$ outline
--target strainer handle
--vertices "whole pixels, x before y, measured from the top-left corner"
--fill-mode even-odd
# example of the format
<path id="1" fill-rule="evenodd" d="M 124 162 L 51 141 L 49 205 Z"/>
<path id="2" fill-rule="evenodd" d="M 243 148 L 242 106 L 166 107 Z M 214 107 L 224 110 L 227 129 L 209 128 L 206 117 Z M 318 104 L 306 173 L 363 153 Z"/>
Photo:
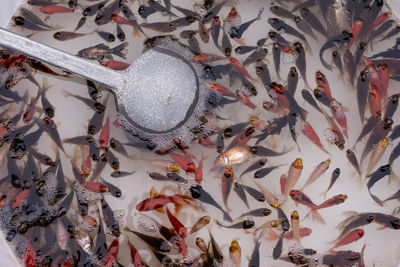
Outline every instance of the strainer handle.
<path id="1" fill-rule="evenodd" d="M 115 91 L 123 85 L 123 76 L 120 72 L 107 68 L 84 59 L 45 45 L 0 27 L 0 46 L 6 47 L 13 50 L 38 60 L 44 63 L 57 67 L 85 78 L 99 83 Z"/>

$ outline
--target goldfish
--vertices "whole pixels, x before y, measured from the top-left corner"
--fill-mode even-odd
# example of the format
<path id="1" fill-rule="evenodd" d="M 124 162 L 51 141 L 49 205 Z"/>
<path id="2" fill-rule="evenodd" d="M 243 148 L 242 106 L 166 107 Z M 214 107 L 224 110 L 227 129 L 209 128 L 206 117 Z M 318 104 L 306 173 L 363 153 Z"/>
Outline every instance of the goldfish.
<path id="1" fill-rule="evenodd" d="M 356 229 L 350 232 L 339 240 L 335 240 L 330 243 L 334 243 L 334 245 L 332 248 L 332 250 L 341 246 L 346 245 L 350 243 L 355 242 L 364 236 L 364 232 L 365 233 L 363 229 Z"/>
<path id="2" fill-rule="evenodd" d="M 376 144 L 374 149 L 371 155 L 368 165 L 366 174 L 368 175 L 374 167 L 380 160 L 381 159 L 386 148 L 389 143 L 389 139 L 385 137 L 383 138 L 382 138 L 378 144 Z"/>
<path id="3" fill-rule="evenodd" d="M 193 173 L 197 170 L 196 169 L 194 162 L 189 157 L 185 155 L 185 156 L 171 152 L 167 154 L 174 160 L 174 161 L 178 166 L 187 172 L 192 173 Z"/>
<path id="4" fill-rule="evenodd" d="M 189 233 L 192 234 L 198 231 L 207 225 L 208 225 L 211 219 L 211 217 L 207 215 L 202 217 L 194 224 Z"/>
<path id="5" fill-rule="evenodd" d="M 130 66 L 130 64 L 124 62 L 113 60 L 107 60 L 109 61 L 104 61 L 100 62 L 100 64 L 109 68 L 116 70 L 124 70 Z"/>
<path id="6" fill-rule="evenodd" d="M 167 206 L 165 209 L 170 222 L 178 234 L 183 238 L 185 238 L 187 235 L 187 230 L 185 226 L 172 214 L 168 208 Z"/>
<path id="7" fill-rule="evenodd" d="M 40 90 L 38 90 L 36 97 L 31 97 L 31 100 L 28 106 L 27 106 L 25 111 L 23 115 L 23 121 L 24 123 L 28 123 L 32 120 L 33 116 L 36 111 L 36 106 L 40 96 Z"/>
<path id="8" fill-rule="evenodd" d="M 299 215 L 297 211 L 295 210 L 294 210 L 291 215 L 291 223 L 293 234 L 293 239 L 299 243 L 300 243 L 300 236 L 299 219 Z"/>
<path id="9" fill-rule="evenodd" d="M 325 198 L 327 193 L 339 177 L 339 176 L 341 172 L 340 168 L 336 168 L 332 173 L 330 183 L 328 187 L 322 194 Z"/>
<path id="10" fill-rule="evenodd" d="M 253 180 L 253 181 L 262 193 L 263 194 L 265 199 L 270 206 L 276 209 L 278 209 L 280 208 L 280 204 L 276 196 L 270 191 L 265 187 L 263 186 L 255 180 Z"/>
<path id="11" fill-rule="evenodd" d="M 296 184 L 301 175 L 303 167 L 303 162 L 301 158 L 296 158 L 291 165 L 288 171 L 287 178 L 287 180 L 284 193 L 285 199 L 289 196 L 289 194 Z"/>
<path id="12" fill-rule="evenodd" d="M 206 85 L 209 88 L 213 90 L 221 93 L 222 95 L 227 96 L 233 97 L 236 98 L 237 96 L 236 94 L 223 86 L 217 83 L 213 82 L 207 82 Z"/>
<path id="13" fill-rule="evenodd" d="M 325 222 L 324 220 L 318 212 L 319 211 L 315 209 L 317 206 L 309 197 L 302 192 L 298 190 L 291 190 L 290 192 L 290 196 L 292 199 L 297 204 L 298 203 L 306 206 L 311 209 L 310 210 L 311 214 L 315 219 L 321 223 L 325 224 Z"/>
<path id="14" fill-rule="evenodd" d="M 219 155 L 216 159 L 214 163 L 217 166 L 228 166 L 242 163 L 246 161 L 252 157 L 252 152 L 251 154 L 250 147 L 246 144 L 240 144 L 236 146 L 227 150 L 223 153 Z"/>
<path id="15" fill-rule="evenodd" d="M 332 99 L 330 103 L 330 106 L 332 114 L 335 119 L 341 127 L 343 130 L 344 135 L 348 138 L 347 129 L 347 121 L 346 117 L 344 113 L 344 110 L 341 104 L 336 99 Z"/>
<path id="16" fill-rule="evenodd" d="M 235 58 L 231 57 L 229 57 L 229 60 L 233 67 L 236 71 L 242 74 L 246 77 L 251 80 L 255 80 L 248 72 L 245 67 L 241 65 L 239 61 Z"/>
<path id="17" fill-rule="evenodd" d="M 271 229 L 267 229 L 267 236 L 264 238 L 269 241 L 276 240 L 280 237 L 279 236 L 275 231 Z M 299 237 L 302 238 L 307 236 L 311 234 L 312 233 L 312 229 L 305 227 L 303 228 L 299 228 Z M 289 231 L 284 234 L 284 239 L 288 239 L 291 240 L 294 238 L 294 234 L 293 230 L 291 231 Z"/>
<path id="18" fill-rule="evenodd" d="M 229 249 L 229 256 L 233 263 L 235 267 L 240 267 L 241 265 L 241 248 L 237 240 L 232 240 Z"/>
<path id="19" fill-rule="evenodd" d="M 203 156 L 202 155 L 201 161 L 200 159 L 199 164 L 195 172 L 195 180 L 197 184 L 200 184 L 202 180 L 203 176 L 203 170 L 202 172 L 203 166 L 203 161 L 207 158 Z"/>
<path id="20" fill-rule="evenodd" d="M 224 57 L 218 56 L 219 55 L 205 53 L 201 53 L 201 54 L 193 56 L 192 60 L 195 62 L 207 63 L 216 61 L 224 59 Z"/>
<path id="21" fill-rule="evenodd" d="M 302 188 L 301 191 L 303 191 L 305 187 L 309 186 L 311 184 L 324 174 L 329 167 L 331 161 L 332 160 L 328 159 L 319 164 L 313 171 L 307 181 Z"/>
<path id="22" fill-rule="evenodd" d="M 53 6 L 44 6 L 40 8 L 39 7 L 39 11 L 48 15 L 51 15 L 59 13 L 73 13 L 74 11 L 74 9 L 73 8 L 69 8 L 60 6 L 55 6 L 51 5 Z"/>

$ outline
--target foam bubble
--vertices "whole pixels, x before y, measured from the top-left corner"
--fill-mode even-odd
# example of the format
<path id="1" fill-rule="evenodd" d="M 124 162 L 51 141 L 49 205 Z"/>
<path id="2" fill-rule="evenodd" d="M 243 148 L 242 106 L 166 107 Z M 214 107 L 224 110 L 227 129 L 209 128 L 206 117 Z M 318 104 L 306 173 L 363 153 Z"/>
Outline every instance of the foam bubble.
<path id="1" fill-rule="evenodd" d="M 177 53 L 187 61 L 193 69 L 195 74 L 198 78 L 198 91 L 197 102 L 194 107 L 191 114 L 181 123 L 180 127 L 163 132 L 162 133 L 149 131 L 136 126 L 126 120 L 122 114 L 118 114 L 118 122 L 129 132 L 151 142 L 156 145 L 156 150 L 168 150 L 174 146 L 173 139 L 178 138 L 183 144 L 188 145 L 196 138 L 195 134 L 191 133 L 191 129 L 201 126 L 198 117 L 203 114 L 204 110 L 210 110 L 211 106 L 208 102 L 208 100 L 212 91 L 205 86 L 206 82 L 203 67 L 201 64 L 192 61 L 193 54 L 190 50 L 168 37 L 164 37 L 154 40 L 153 46 L 172 51 L 173 53 Z M 159 116 L 160 110 L 158 112 L 153 112 L 153 109 L 162 108 L 151 106 L 152 114 L 156 113 L 156 116 Z M 211 125 L 209 125 L 206 132 L 212 132 Z M 211 117 L 215 116 L 214 112 L 209 112 Z M 182 108 L 180 102 L 176 108 Z M 165 129 L 165 124 L 158 129 Z M 150 76 L 154 78 L 153 75 L 147 75 L 147 72 L 145 77 Z M 153 124 L 155 122 L 154 118 L 151 118 Z M 180 76 L 175 74 L 178 74 L 174 72 L 174 76 Z M 144 107 L 147 111 L 149 107 Z M 158 126 L 153 126 L 157 129 Z M 181 61 L 180 64 L 184 64 Z M 166 107 L 162 107 L 163 110 Z M 185 109 L 185 115 L 187 110 Z"/>

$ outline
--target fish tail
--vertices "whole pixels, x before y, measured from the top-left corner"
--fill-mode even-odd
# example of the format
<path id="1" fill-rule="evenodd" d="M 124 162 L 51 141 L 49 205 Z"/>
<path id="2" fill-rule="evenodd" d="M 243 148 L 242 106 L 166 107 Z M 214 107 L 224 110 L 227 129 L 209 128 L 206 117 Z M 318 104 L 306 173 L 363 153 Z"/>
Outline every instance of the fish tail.
<path id="1" fill-rule="evenodd" d="M 226 220 L 230 222 L 232 222 L 233 221 L 231 217 L 226 211 L 222 210 L 223 212 L 223 216 L 224 220 Z"/>
<path id="2" fill-rule="evenodd" d="M 45 76 L 42 81 L 42 87 L 39 87 L 39 90 L 44 94 L 52 87 L 54 86 L 52 84 L 51 86 L 47 78 Z"/>
<path id="3" fill-rule="evenodd" d="M 66 97 L 69 97 L 73 95 L 67 91 L 63 89 L 61 89 L 62 94 Z"/>
<path id="4" fill-rule="evenodd" d="M 323 196 L 326 200 L 326 197 L 328 190 L 326 190 L 319 195 L 319 196 Z"/>
<path id="5" fill-rule="evenodd" d="M 133 28 L 133 36 L 136 37 L 141 37 L 140 31 L 134 26 L 132 26 Z"/>
<path id="6" fill-rule="evenodd" d="M 400 181 L 399 177 L 392 171 L 394 170 L 391 170 L 388 181 L 388 184 L 390 184 L 395 181 L 398 182 Z"/>
<path id="7" fill-rule="evenodd" d="M 260 20 L 261 16 L 262 15 L 264 11 L 264 7 L 261 7 L 259 10 L 259 12 L 257 16 L 256 20 Z"/>
<path id="8" fill-rule="evenodd" d="M 184 202 L 189 206 L 195 210 L 195 211 L 200 212 L 200 209 L 196 206 L 188 201 L 185 200 Z"/>
<path id="9" fill-rule="evenodd" d="M 370 193 L 372 199 L 379 205 L 383 207 L 384 203 L 384 201 L 380 200 L 378 197 L 373 194 Z"/>
<path id="10" fill-rule="evenodd" d="M 266 228 L 266 235 L 265 239 L 268 241 L 273 241 L 279 238 L 279 237 L 272 229 L 268 228 L 267 230 Z"/>
<path id="11" fill-rule="evenodd" d="M 318 210 L 314 209 L 312 209 L 306 214 L 305 218 L 307 218 L 311 213 L 311 217 L 312 219 L 317 221 L 321 223 L 322 224 L 326 224 L 326 223 L 322 217 L 319 213 Z"/>
<path id="12" fill-rule="evenodd" d="M 128 42 L 125 42 L 113 48 L 112 51 L 113 54 L 122 58 L 126 59 L 126 56 L 124 52 L 123 51 L 128 44 Z"/>

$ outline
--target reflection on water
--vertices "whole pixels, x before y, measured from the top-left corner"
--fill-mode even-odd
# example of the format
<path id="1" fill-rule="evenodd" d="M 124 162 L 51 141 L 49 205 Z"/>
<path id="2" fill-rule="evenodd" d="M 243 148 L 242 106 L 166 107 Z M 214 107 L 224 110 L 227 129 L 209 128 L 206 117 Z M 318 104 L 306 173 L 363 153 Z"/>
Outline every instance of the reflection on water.
<path id="1" fill-rule="evenodd" d="M 25 266 L 143 266 L 291 266 L 370 266 L 374 265 L 394 266 L 399 262 L 396 235 L 399 228 L 398 207 L 399 169 L 397 165 L 399 126 L 398 104 L 399 52 L 397 45 L 398 29 L 382 1 L 278 1 L 273 5 L 264 1 L 150 1 L 82 1 L 56 2 L 31 0 L 13 17 L 11 29 L 39 41 L 116 69 L 122 69 L 132 62 L 161 35 L 171 35 L 195 53 L 193 60 L 203 64 L 209 108 L 199 115 L 197 124 L 184 131 L 194 140 L 188 147 L 186 138 L 173 139 L 175 150 L 161 152 L 155 140 L 141 140 L 126 132 L 117 119 L 114 97 L 106 89 L 8 50 L 1 51 L 1 140 L 0 157 L 2 169 L 0 222 L 4 235 Z"/>

